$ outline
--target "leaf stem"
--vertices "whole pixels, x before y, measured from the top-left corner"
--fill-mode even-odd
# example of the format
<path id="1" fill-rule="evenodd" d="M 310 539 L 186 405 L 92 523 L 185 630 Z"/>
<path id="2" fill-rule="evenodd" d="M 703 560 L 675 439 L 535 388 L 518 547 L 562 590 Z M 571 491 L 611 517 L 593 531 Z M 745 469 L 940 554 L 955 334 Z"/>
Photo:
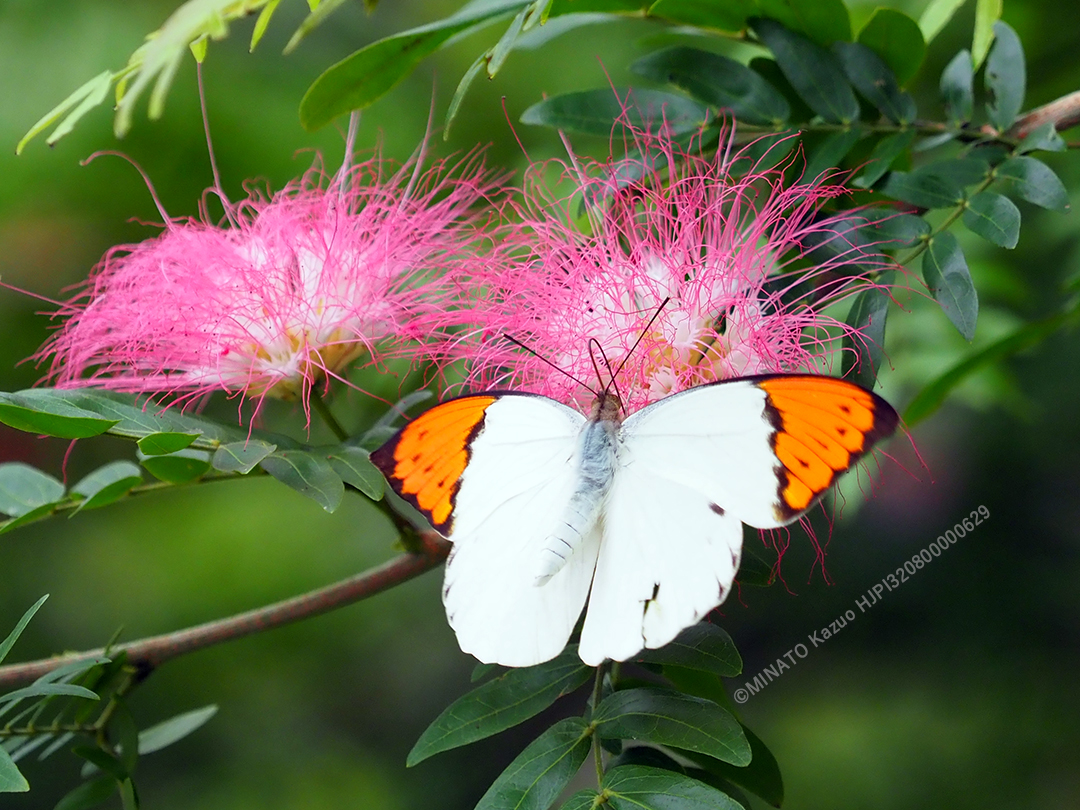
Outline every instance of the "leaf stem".
<path id="1" fill-rule="evenodd" d="M 449 551 L 449 544 L 433 531 L 422 534 L 424 543 L 422 552 L 402 554 L 381 565 L 331 585 L 270 605 L 193 627 L 112 647 L 110 653 L 126 652 L 128 664 L 140 672 L 148 671 L 173 658 L 211 646 L 286 625 L 328 612 L 378 594 L 413 578 L 441 564 Z M 71 662 L 102 655 L 106 650 L 98 649 L 0 667 L 0 690 L 28 682 Z"/>
<path id="2" fill-rule="evenodd" d="M 314 385 L 310 391 L 310 401 L 313 410 L 318 413 L 324 422 L 336 436 L 339 441 L 347 441 L 350 437 L 348 433 L 333 415 L 329 407 L 318 390 Z"/>
<path id="3" fill-rule="evenodd" d="M 597 780 L 597 789 L 600 790 L 603 783 L 604 771 L 601 740 L 599 735 L 594 731 L 592 738 L 592 742 Z M 593 691 L 591 699 L 591 712 L 595 713 L 599 705 L 602 691 L 603 679 L 609 662 L 605 661 L 597 667 Z"/>
<path id="4" fill-rule="evenodd" d="M 903 259 L 899 261 L 899 265 L 907 265 L 926 251 L 935 237 L 947 230 L 955 221 L 961 217 L 966 209 L 971 198 L 984 191 L 997 179 L 995 171 L 992 167 L 987 177 L 969 194 L 965 194 L 964 200 L 958 204 L 942 223 L 929 234 L 924 237 L 922 243 L 916 247 Z"/>

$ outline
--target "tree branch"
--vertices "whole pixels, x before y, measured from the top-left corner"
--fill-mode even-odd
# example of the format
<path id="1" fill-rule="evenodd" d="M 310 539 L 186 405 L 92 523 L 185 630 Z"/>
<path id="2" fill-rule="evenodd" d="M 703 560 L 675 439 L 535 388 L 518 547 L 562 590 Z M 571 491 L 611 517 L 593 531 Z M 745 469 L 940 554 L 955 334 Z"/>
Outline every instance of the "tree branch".
<path id="1" fill-rule="evenodd" d="M 1068 129 L 1080 123 L 1080 91 L 1076 91 L 1026 113 L 1016 120 L 1005 134 L 1013 138 L 1021 139 L 1039 127 L 1049 122 L 1053 122 L 1056 130 L 1061 131 Z"/>
<path id="2" fill-rule="evenodd" d="M 400 555 L 381 565 L 339 582 L 299 596 L 223 619 L 162 635 L 147 638 L 111 648 L 108 653 L 126 652 L 128 663 L 140 670 L 152 669 L 173 658 L 211 646 L 313 617 L 373 596 L 411 579 L 441 564 L 447 555 L 451 545 L 437 534 L 429 531 L 421 534 L 422 551 Z M 0 667 L 0 690 L 26 683 L 70 662 L 106 654 L 104 648 Z"/>

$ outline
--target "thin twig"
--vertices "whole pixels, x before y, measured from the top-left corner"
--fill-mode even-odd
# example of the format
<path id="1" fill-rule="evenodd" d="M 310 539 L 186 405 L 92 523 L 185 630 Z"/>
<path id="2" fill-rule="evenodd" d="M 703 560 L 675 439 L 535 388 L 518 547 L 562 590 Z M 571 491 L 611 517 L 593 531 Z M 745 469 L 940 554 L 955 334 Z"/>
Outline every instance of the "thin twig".
<path id="1" fill-rule="evenodd" d="M 449 550 L 449 544 L 433 531 L 421 534 L 424 543 L 422 552 L 402 554 L 379 566 L 339 582 L 284 601 L 193 627 L 112 647 L 109 653 L 126 652 L 128 663 L 143 671 L 152 669 L 173 658 L 214 645 L 289 624 L 345 606 L 377 594 L 413 578 L 441 564 Z M 33 680 L 63 665 L 104 654 L 104 648 L 0 667 L 0 689 L 13 687 Z"/>

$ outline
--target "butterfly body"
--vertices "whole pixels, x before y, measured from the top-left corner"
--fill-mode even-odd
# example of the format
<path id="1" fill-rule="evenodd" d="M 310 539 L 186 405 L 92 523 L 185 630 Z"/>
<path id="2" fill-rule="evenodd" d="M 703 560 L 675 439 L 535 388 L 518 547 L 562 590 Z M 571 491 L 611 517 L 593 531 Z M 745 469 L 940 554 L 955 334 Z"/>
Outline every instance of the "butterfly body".
<path id="1" fill-rule="evenodd" d="M 619 430 L 621 419 L 621 405 L 616 397 L 608 392 L 599 396 L 594 404 L 592 416 L 581 428 L 573 464 L 577 466 L 577 483 L 565 510 L 553 533 L 548 538 L 538 558 L 536 585 L 543 585 L 565 564 L 568 557 L 581 543 L 586 535 L 595 529 L 600 518 L 619 463 Z"/>
<path id="2" fill-rule="evenodd" d="M 411 422 L 371 456 L 393 489 L 412 503 L 454 544 L 446 569 L 443 597 L 449 620 L 463 649 L 484 661 L 522 667 L 550 659 L 562 650 L 588 601 L 578 652 L 587 664 L 630 658 L 642 649 L 663 646 L 727 597 L 740 561 L 743 523 L 763 530 L 785 525 L 805 514 L 836 478 L 898 424 L 895 412 L 879 397 L 845 381 L 810 375 L 767 375 L 698 386 L 659 400 L 623 418 L 617 397 L 601 393 L 589 418 L 547 397 L 514 392 L 478 394 L 444 402 Z"/>

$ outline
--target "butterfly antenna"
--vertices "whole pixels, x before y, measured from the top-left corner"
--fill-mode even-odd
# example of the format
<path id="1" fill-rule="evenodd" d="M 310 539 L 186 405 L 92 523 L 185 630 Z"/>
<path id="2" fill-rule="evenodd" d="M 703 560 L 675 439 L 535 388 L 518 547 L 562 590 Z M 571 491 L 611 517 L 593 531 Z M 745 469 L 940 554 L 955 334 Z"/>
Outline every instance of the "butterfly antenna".
<path id="1" fill-rule="evenodd" d="M 655 312 L 639 335 L 637 339 L 625 356 L 620 364 L 612 374 L 612 383 L 614 384 L 615 377 L 621 372 L 623 368 L 635 351 L 665 307 L 671 300 L 670 296 L 663 300 Z"/>
<path id="2" fill-rule="evenodd" d="M 593 364 L 595 373 L 599 381 L 602 377 L 596 357 L 598 352 L 607 370 L 609 381 L 604 387 L 603 392 L 606 393 L 609 388 L 613 389 L 617 398 L 621 401 L 621 393 L 618 388 L 615 378 L 615 373 L 612 369 L 611 365 L 605 351 L 599 341 L 594 338 L 590 338 L 588 343 L 590 358 Z"/>
<path id="3" fill-rule="evenodd" d="M 595 395 L 597 395 L 596 391 L 576 377 L 554 363 L 512 336 L 504 334 L 502 337 L 506 340 L 519 347 L 536 357 L 543 362 L 568 377 L 573 381 Z"/>

